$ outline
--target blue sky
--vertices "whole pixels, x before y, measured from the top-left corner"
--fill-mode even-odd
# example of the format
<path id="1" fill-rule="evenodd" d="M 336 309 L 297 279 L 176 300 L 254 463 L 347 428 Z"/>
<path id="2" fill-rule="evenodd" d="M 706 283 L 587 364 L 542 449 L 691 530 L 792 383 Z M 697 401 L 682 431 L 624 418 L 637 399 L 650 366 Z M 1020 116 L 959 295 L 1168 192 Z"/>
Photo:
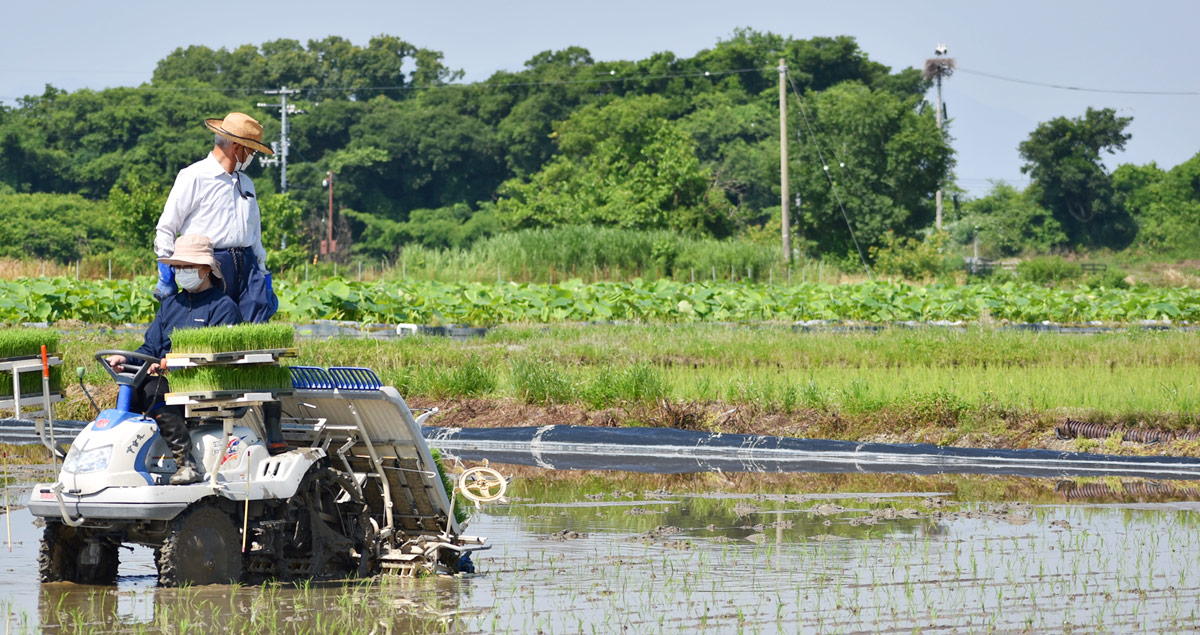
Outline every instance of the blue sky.
<path id="1" fill-rule="evenodd" d="M 463 70 L 467 81 L 483 80 L 498 69 L 517 70 L 537 52 L 575 45 L 589 49 L 595 59 L 638 59 L 661 50 L 689 57 L 743 26 L 799 37 L 853 35 L 871 58 L 896 68 L 919 67 L 942 41 L 963 70 L 943 85 L 958 156 L 958 181 L 974 194 L 986 191 L 990 179 L 1025 184 L 1016 147 L 1039 122 L 1058 116 L 1079 116 L 1089 107 L 1109 107 L 1134 118 L 1128 150 L 1106 161 L 1111 168 L 1124 161 L 1172 167 L 1200 151 L 1200 64 L 1196 64 L 1196 30 L 1200 23 L 1200 3 L 1180 1 L 1057 0 L 988 2 L 828 1 L 763 2 L 758 0 L 661 2 L 539 0 L 515 1 L 366 2 L 357 0 L 225 3 L 55 1 L 7 3 L 0 47 L 0 101 L 11 105 L 18 96 L 40 93 L 47 82 L 68 90 L 138 84 L 149 79 L 157 61 L 177 47 L 198 44 L 216 48 L 287 38 L 305 41 L 338 34 L 362 45 L 379 33 L 396 35 L 416 45 L 444 52 L 447 65 Z M 1186 91 L 1193 94 L 1170 96 L 1060 90 L 997 80 L 965 71 L 974 71 L 1037 82 L 1122 91 Z"/>

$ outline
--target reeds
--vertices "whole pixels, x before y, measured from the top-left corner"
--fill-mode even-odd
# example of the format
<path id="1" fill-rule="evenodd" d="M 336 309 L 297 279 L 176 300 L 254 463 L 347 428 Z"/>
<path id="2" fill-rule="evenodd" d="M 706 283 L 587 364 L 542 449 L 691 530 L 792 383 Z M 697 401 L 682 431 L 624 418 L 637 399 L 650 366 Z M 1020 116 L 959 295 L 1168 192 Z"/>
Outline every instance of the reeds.
<path id="1" fill-rule="evenodd" d="M 203 354 L 242 351 L 285 349 L 294 346 L 295 330 L 291 324 L 257 324 L 247 323 L 229 327 L 220 326 L 191 329 L 177 329 L 171 334 L 172 353 L 199 353 Z"/>

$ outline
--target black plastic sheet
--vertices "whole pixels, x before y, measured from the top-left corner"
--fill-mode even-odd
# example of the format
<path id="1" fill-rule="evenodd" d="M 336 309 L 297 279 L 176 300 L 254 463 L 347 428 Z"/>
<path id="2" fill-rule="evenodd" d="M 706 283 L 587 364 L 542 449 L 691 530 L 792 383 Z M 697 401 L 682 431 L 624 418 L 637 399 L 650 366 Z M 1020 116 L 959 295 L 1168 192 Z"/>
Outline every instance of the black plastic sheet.
<path id="1" fill-rule="evenodd" d="M 925 444 L 887 444 L 735 434 L 715 434 L 663 428 L 603 428 L 580 426 L 545 426 L 509 428 L 477 429 L 428 427 L 423 430 L 429 444 L 463 460 L 479 460 L 563 470 L 606 470 L 654 473 L 688 473 L 710 471 L 742 472 L 893 473 L 918 474 L 960 473 L 1052 477 L 1116 476 L 1200 480 L 1200 457 L 1118 456 L 1034 449 L 1014 450 L 947 447 Z"/>

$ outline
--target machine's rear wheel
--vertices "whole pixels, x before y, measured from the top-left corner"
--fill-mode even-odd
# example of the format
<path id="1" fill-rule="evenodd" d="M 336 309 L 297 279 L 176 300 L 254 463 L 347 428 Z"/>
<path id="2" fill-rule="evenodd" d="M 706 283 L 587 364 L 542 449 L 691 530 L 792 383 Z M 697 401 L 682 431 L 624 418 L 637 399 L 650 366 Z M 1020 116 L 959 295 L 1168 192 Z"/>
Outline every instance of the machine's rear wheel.
<path id="1" fill-rule="evenodd" d="M 241 534 L 228 515 L 212 504 L 199 504 L 179 517 L 173 524 L 157 554 L 160 586 L 173 587 L 188 585 L 227 584 L 239 581 L 242 573 Z"/>
<path id="2" fill-rule="evenodd" d="M 118 545 L 91 535 L 87 531 L 69 526 L 57 521 L 48 521 L 40 544 L 38 562 L 41 582 L 73 582 L 83 584 L 113 584 L 116 580 L 119 563 Z"/>

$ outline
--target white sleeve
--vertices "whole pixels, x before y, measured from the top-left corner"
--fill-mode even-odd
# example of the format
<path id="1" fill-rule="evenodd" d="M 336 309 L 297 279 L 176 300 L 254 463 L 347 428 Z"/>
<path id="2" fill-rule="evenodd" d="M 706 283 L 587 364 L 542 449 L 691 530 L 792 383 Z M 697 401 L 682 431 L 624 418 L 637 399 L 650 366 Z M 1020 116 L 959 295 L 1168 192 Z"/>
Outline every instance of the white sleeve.
<path id="1" fill-rule="evenodd" d="M 154 243 L 154 251 L 159 258 L 173 255 L 175 241 L 179 231 L 185 221 L 192 211 L 195 196 L 195 181 L 184 171 L 180 171 L 169 194 L 162 213 L 156 227 L 156 237 Z"/>
<path id="2" fill-rule="evenodd" d="M 253 252 L 257 260 L 260 271 L 264 274 L 268 272 L 266 261 L 266 253 L 262 243 L 261 218 L 261 211 L 255 198 L 251 204 L 254 212 L 254 221 L 251 225 L 250 229 L 252 237 L 251 246 Z"/>

